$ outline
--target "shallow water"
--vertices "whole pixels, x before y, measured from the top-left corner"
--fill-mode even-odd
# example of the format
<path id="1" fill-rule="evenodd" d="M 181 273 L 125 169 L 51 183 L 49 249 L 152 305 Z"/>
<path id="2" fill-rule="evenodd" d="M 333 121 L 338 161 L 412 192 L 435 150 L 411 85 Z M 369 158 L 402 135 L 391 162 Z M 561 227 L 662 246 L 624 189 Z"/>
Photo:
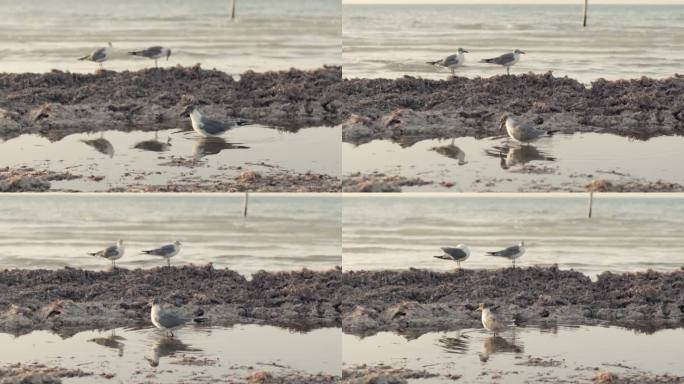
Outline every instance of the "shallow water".
<path id="1" fill-rule="evenodd" d="M 107 131 L 100 133 L 70 135 L 56 142 L 37 135 L 25 135 L 0 143 L 0 152 L 4 153 L 0 161 L 0 167 L 24 165 L 36 168 L 57 171 L 67 171 L 85 177 L 80 179 L 52 182 L 52 189 L 60 189 L 86 191 L 97 191 L 130 185 L 164 185 L 176 180 L 210 180 L 217 174 L 226 179 L 231 179 L 247 168 L 262 173 L 284 170 L 304 173 L 308 171 L 340 177 L 340 127 L 319 127 L 302 129 L 294 133 L 255 125 L 235 128 L 222 137 L 204 138 L 191 131 L 166 130 L 155 132 L 131 131 Z M 173 159 L 183 160 L 193 167 L 167 164 Z M 90 180 L 91 176 L 105 176 L 101 181 Z"/>
<path id="2" fill-rule="evenodd" d="M 684 58 L 684 5 L 614 5 L 590 4 L 587 29 L 581 28 L 582 2 L 567 5 L 530 4 L 384 5 L 343 5 L 343 73 L 345 77 L 394 78 L 406 75 L 443 79 L 449 75 L 448 71 L 440 71 L 424 62 L 431 60 L 437 60 L 455 52 L 459 46 L 471 52 L 466 55 L 466 66 L 458 70 L 458 76 L 485 77 L 505 73 L 505 69 L 495 65 L 477 63 L 480 59 L 494 57 L 518 48 L 527 53 L 512 69 L 512 73 L 543 72 L 551 71 L 558 76 L 569 76 L 586 83 L 602 77 L 608 79 L 670 76 L 681 71 L 681 62 Z"/>
<path id="3" fill-rule="evenodd" d="M 561 379 L 570 379 L 574 382 L 589 382 L 598 372 L 665 374 L 684 375 L 684 368 L 681 364 L 681 357 L 684 352 L 684 330 L 662 330 L 650 335 L 614 327 L 579 327 L 529 328 L 516 328 L 495 336 L 482 329 L 465 329 L 460 331 L 427 333 L 418 337 L 404 336 L 387 332 L 364 338 L 345 334 L 343 338 L 343 359 L 345 368 L 361 364 L 376 365 L 382 363 L 395 367 L 404 367 L 416 370 L 425 370 L 445 375 L 450 374 L 463 375 L 459 382 L 499 382 L 513 383 L 536 382 L 557 382 Z M 530 358 L 542 358 L 546 362 L 556 361 L 557 366 L 544 367 L 528 365 Z M 408 381 L 416 383 L 450 383 L 454 381 L 444 377 Z"/>
<path id="4" fill-rule="evenodd" d="M 485 191 L 510 192 L 536 190 L 584 191 L 586 183 L 593 178 L 625 181 L 637 179 L 648 181 L 664 181 L 684 184 L 684 174 L 680 169 L 680 164 L 684 163 L 684 137 L 656 137 L 644 142 L 610 134 L 578 133 L 570 135 L 557 135 L 539 140 L 532 145 L 516 146 L 508 144 L 508 138 L 492 138 L 478 139 L 467 137 L 444 140 L 423 140 L 409 147 L 404 147 L 388 140 L 378 140 L 357 146 L 347 143 L 342 144 L 343 174 L 380 172 L 390 175 L 400 175 L 408 177 L 419 177 L 435 184 L 413 187 L 402 187 L 403 191 Z M 451 189 L 439 184 L 442 182 L 453 183 Z"/>
<path id="5" fill-rule="evenodd" d="M 281 194 L 272 195 L 250 194 L 248 218 L 243 217 L 243 194 L 158 194 L 32 195 L 0 195 L 0 264 L 4 268 L 61 268 L 65 266 L 99 269 L 109 268 L 109 261 L 90 256 L 86 253 L 99 250 L 120 238 L 126 242 L 125 256 L 116 263 L 122 268 L 151 267 L 165 265 L 161 259 L 141 254 L 141 250 L 149 249 L 178 240 L 184 244 L 181 253 L 172 259 L 172 265 L 213 263 L 216 268 L 228 267 L 246 275 L 261 270 L 297 270 L 303 268 L 325 271 L 341 264 L 340 243 L 341 198 L 335 195 Z"/>
<path id="6" fill-rule="evenodd" d="M 75 72 L 92 72 L 99 66 L 95 63 L 75 60 L 112 41 L 114 51 L 112 59 L 105 63 L 104 68 L 112 70 L 135 70 L 154 66 L 153 60 L 127 57 L 126 52 L 160 44 L 172 48 L 171 60 L 158 62 L 163 66 L 191 66 L 200 63 L 205 68 L 215 68 L 235 75 L 250 69 L 256 71 L 316 68 L 326 64 L 341 64 L 341 14 L 340 0 L 237 0 L 237 21 L 231 22 L 229 18 L 231 2 L 222 0 L 201 0 L 189 2 L 180 0 L 150 0 L 142 2 L 133 0 L 107 1 L 71 0 L 56 2 L 49 0 L 28 0 L 24 1 L 0 0 L 0 15 L 3 21 L 0 27 L 0 72 L 45 72 L 54 69 Z"/>
<path id="7" fill-rule="evenodd" d="M 509 260 L 484 256 L 485 252 L 497 250 L 525 240 L 526 252 L 515 264 L 523 266 L 558 264 L 561 269 L 574 269 L 593 277 L 604 271 L 616 272 L 653 270 L 668 271 L 684 266 L 684 195 L 680 194 L 670 196 L 594 195 L 593 219 L 587 219 L 587 194 L 577 195 L 564 194 L 543 196 L 513 195 L 471 195 L 401 194 L 397 195 L 345 195 L 343 205 L 343 269 L 348 270 L 372 270 L 422 268 L 445 271 L 455 269 L 455 263 L 431 257 L 441 253 L 440 247 L 465 244 L 471 248 L 471 257 L 461 266 L 471 269 L 509 267 Z"/>
<path id="8" fill-rule="evenodd" d="M 47 331 L 35 331 L 29 334 L 16 337 L 8 334 L 1 334 L 0 365 L 37 362 L 52 366 L 77 369 L 96 374 L 92 376 L 64 379 L 64 383 L 77 383 L 110 382 L 113 380 L 98 376 L 102 373 L 114 373 L 114 382 L 155 382 L 172 383 L 181 380 L 195 380 L 209 383 L 211 379 L 224 381 L 228 377 L 241 378 L 252 372 L 263 370 L 281 374 L 294 372 L 298 373 L 339 375 L 341 362 L 341 332 L 339 328 L 325 328 L 302 333 L 269 326 L 237 325 L 230 328 L 189 326 L 175 332 L 175 337 L 169 338 L 155 328 L 132 329 L 120 328 L 109 330 L 86 331 L 63 337 Z"/>

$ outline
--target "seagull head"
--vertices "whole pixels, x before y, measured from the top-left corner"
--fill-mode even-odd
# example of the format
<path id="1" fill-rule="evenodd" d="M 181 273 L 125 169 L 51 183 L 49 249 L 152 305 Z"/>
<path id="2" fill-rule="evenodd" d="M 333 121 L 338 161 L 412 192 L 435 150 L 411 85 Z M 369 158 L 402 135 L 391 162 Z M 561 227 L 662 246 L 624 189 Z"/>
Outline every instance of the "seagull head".
<path id="1" fill-rule="evenodd" d="M 166 51 L 166 61 L 168 61 L 170 56 L 171 56 L 172 51 L 171 50 L 167 48 Z"/>
<path id="2" fill-rule="evenodd" d="M 193 104 L 189 104 L 181 113 L 180 116 L 183 117 L 189 117 L 190 115 L 195 113 L 198 109 L 197 105 Z"/>
<path id="3" fill-rule="evenodd" d="M 485 303 L 480 303 L 478 307 L 477 308 L 478 311 L 482 311 L 487 307 Z"/>
<path id="4" fill-rule="evenodd" d="M 457 52 L 460 54 L 467 53 L 468 53 L 470 52 L 462 48 L 458 48 Z"/>
<path id="5" fill-rule="evenodd" d="M 121 239 L 118 239 L 117 242 L 117 244 L 119 247 L 123 246 L 123 242 L 125 242 Z"/>
<path id="6" fill-rule="evenodd" d="M 470 253 L 470 248 L 463 244 L 458 244 L 457 247 L 458 248 L 462 249 L 465 253 L 469 255 Z"/>
<path id="7" fill-rule="evenodd" d="M 518 49 L 517 49 L 513 52 L 516 54 L 525 54 L 525 52 Z"/>
<path id="8" fill-rule="evenodd" d="M 155 296 L 154 298 L 149 301 L 151 302 L 149 302 L 151 306 L 154 305 L 161 305 L 161 300 L 159 296 Z"/>
<path id="9" fill-rule="evenodd" d="M 108 42 L 108 47 L 111 48 L 112 48 L 112 43 L 110 42 Z"/>
<path id="10" fill-rule="evenodd" d="M 174 244 L 178 247 L 179 247 L 183 244 L 179 241 L 175 241 Z"/>
<path id="11" fill-rule="evenodd" d="M 520 247 L 524 247 L 524 241 L 520 241 L 519 246 Z"/>

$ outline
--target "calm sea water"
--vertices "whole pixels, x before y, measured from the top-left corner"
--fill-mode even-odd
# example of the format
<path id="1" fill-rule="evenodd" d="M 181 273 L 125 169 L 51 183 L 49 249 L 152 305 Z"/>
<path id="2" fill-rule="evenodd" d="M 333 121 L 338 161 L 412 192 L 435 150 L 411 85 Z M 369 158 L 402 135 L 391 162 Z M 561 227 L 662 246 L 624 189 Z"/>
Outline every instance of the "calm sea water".
<path id="1" fill-rule="evenodd" d="M 481 76 L 486 77 L 506 72 L 499 67 L 476 63 L 482 58 L 492 57 L 518 48 L 528 53 L 513 68 L 513 73 L 553 71 L 556 76 L 569 76 L 586 83 L 601 77 L 608 79 L 669 76 L 682 70 L 681 62 L 684 58 L 684 5 L 595 5 L 590 3 L 588 28 L 581 28 L 582 2 L 578 0 L 577 5 L 343 5 L 343 53 L 345 77 L 398 77 L 409 75 L 430 78 L 445 78 L 449 73 L 436 71 L 424 61 L 441 59 L 461 46 L 471 52 L 466 57 L 466 67 L 459 69 L 458 74 L 470 77 Z"/>
<path id="2" fill-rule="evenodd" d="M 95 70 L 97 64 L 75 60 L 95 49 L 111 41 L 116 55 L 104 67 L 113 70 L 132 70 L 152 66 L 152 61 L 127 57 L 126 52 L 154 45 L 163 45 L 172 49 L 173 54 L 168 62 L 164 61 L 163 65 L 193 65 L 200 62 L 204 68 L 216 68 L 232 74 L 241 73 L 249 69 L 260 71 L 295 68 L 315 68 L 327 64 L 341 64 L 341 26 L 340 17 L 341 9 L 340 0 L 237 0 L 237 18 L 235 22 L 230 21 L 231 0 L 148 0 L 144 1 L 126 0 L 113 1 L 103 0 L 28 0 L 24 1 L 0 0 L 0 72 L 43 72 L 55 69 L 76 72 L 87 72 Z"/>
<path id="3" fill-rule="evenodd" d="M 243 194 L 207 194 L 185 195 L 180 194 L 106 195 L 29 195 L 0 195 L 0 268 L 61 268 L 65 266 L 99 269 L 108 268 L 109 261 L 89 256 L 87 252 L 96 251 L 119 239 L 126 241 L 126 252 L 116 265 L 127 268 L 162 266 L 163 260 L 145 255 L 139 251 L 178 240 L 184 244 L 181 253 L 172 259 L 173 265 L 213 263 L 217 268 L 228 267 L 241 273 L 249 274 L 259 270 L 297 270 L 303 268 L 326 270 L 341 264 L 340 243 L 341 197 L 334 195 L 273 195 L 251 194 L 249 200 L 249 214 L 247 218 L 242 217 Z"/>
<path id="4" fill-rule="evenodd" d="M 587 194 L 542 196 L 516 195 L 466 195 L 413 194 L 409 195 L 373 196 L 346 195 L 343 204 L 343 266 L 344 270 L 426 268 L 436 270 L 455 269 L 455 264 L 431 257 L 441 253 L 440 247 L 463 243 L 471 247 L 471 257 L 463 264 L 463 268 L 498 268 L 511 266 L 508 260 L 484 256 L 485 252 L 497 250 L 525 240 L 527 251 L 515 264 L 524 266 L 557 264 L 564 269 L 572 268 L 593 277 L 604 271 L 641 271 L 650 269 L 666 271 L 684 267 L 684 195 L 669 197 L 638 197 L 627 195 L 596 195 L 594 200 L 593 219 L 587 219 Z"/>

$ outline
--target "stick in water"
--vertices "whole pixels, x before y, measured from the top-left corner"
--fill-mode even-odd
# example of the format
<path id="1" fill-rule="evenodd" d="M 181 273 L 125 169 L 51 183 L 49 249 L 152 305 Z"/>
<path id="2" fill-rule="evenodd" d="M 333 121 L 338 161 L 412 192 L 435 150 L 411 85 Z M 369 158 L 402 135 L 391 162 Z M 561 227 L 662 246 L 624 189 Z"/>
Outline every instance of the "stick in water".
<path id="1" fill-rule="evenodd" d="M 245 191 L 244 202 L 243 212 L 243 216 L 246 217 L 248 213 L 248 202 L 249 196 L 248 191 Z"/>

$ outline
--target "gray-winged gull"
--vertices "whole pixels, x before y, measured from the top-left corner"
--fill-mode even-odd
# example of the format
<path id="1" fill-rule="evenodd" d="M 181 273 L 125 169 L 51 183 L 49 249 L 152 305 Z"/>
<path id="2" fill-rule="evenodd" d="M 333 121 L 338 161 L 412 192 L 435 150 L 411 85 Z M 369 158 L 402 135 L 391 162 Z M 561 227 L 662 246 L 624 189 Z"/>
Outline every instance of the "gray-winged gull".
<path id="1" fill-rule="evenodd" d="M 102 63 L 108 59 L 111 54 L 112 48 L 112 43 L 108 41 L 108 46 L 100 48 L 95 50 L 89 54 L 78 59 L 79 60 L 83 61 L 83 60 L 95 62 L 99 63 L 100 67 L 102 67 Z"/>
<path id="2" fill-rule="evenodd" d="M 447 68 L 451 71 L 452 75 L 455 75 L 455 69 L 463 65 L 465 61 L 464 53 L 468 53 L 468 51 L 458 47 L 457 53 L 450 55 L 443 59 L 434 61 L 427 62 L 427 63 L 435 66 L 439 66 Z"/>
<path id="3" fill-rule="evenodd" d="M 507 70 L 507 74 L 510 75 L 510 67 L 518 62 L 520 58 L 520 54 L 526 54 L 522 50 L 516 49 L 515 51 L 508 53 L 502 55 L 494 58 L 484 59 L 480 60 L 481 63 L 487 63 L 500 65 L 505 66 Z"/>
<path id="4" fill-rule="evenodd" d="M 127 52 L 129 53 L 129 55 L 145 57 L 146 58 L 153 59 L 155 62 L 155 67 L 158 67 L 158 59 L 166 57 L 167 62 L 172 52 L 170 49 L 165 47 L 159 46 L 154 46 L 143 50 Z"/>
<path id="5" fill-rule="evenodd" d="M 435 256 L 434 257 L 439 259 L 455 261 L 460 270 L 460 263 L 467 260 L 470 255 L 470 249 L 466 246 L 462 244 L 459 244 L 455 247 L 442 247 L 441 249 L 444 253 L 443 255 Z"/>
<path id="6" fill-rule="evenodd" d="M 89 255 L 94 256 L 101 257 L 109 260 L 112 262 L 112 266 L 115 267 L 115 261 L 119 259 L 123 256 L 125 248 L 122 240 L 118 240 L 117 243 L 97 252 L 88 253 Z"/>
<path id="7" fill-rule="evenodd" d="M 182 243 L 179 241 L 175 241 L 174 243 L 165 245 L 155 249 L 142 251 L 143 253 L 156 256 L 162 257 L 167 260 L 167 266 L 170 267 L 170 258 L 176 255 L 180 252 Z"/>
<path id="8" fill-rule="evenodd" d="M 503 257 L 511 260 L 513 268 L 515 268 L 515 260 L 523 255 L 525 252 L 524 242 L 522 241 L 517 245 L 508 247 L 502 250 L 493 252 L 487 252 L 486 254 L 489 256 Z"/>
<path id="9" fill-rule="evenodd" d="M 161 305 L 161 301 L 159 297 L 157 297 L 152 301 L 151 314 L 150 314 L 152 323 L 158 328 L 163 330 L 173 337 L 173 330 L 181 327 L 190 321 L 198 323 L 204 322 L 208 318 L 201 316 L 189 316 L 181 314 L 171 310 L 166 309 Z"/>

